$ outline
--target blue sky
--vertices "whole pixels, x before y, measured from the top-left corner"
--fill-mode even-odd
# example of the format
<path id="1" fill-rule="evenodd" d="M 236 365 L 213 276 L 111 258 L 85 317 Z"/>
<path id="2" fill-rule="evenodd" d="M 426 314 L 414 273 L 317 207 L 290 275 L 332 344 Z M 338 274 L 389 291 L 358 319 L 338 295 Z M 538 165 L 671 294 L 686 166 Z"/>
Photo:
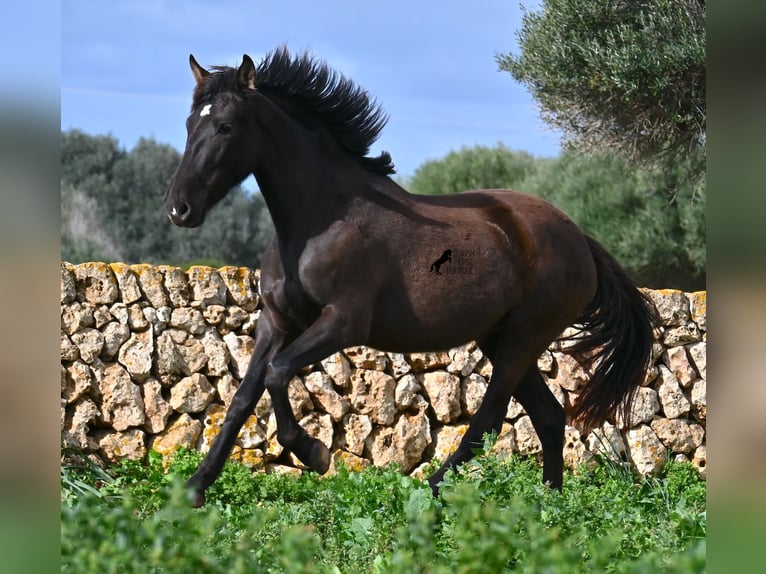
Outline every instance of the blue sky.
<path id="1" fill-rule="evenodd" d="M 499 72 L 494 57 L 497 52 L 518 52 L 516 36 L 523 13 L 516 0 L 467 2 L 463 0 L 417 1 L 388 0 L 381 2 L 326 0 L 322 2 L 262 0 L 258 1 L 64 0 L 61 5 L 61 129 L 78 128 L 92 134 L 113 134 L 127 150 L 143 135 L 183 150 L 193 80 L 187 65 L 189 52 L 204 66 L 238 65 L 244 52 L 257 60 L 282 42 L 294 51 L 308 50 L 367 89 L 387 111 L 390 120 L 372 151 L 389 150 L 400 175 L 409 176 L 426 160 L 439 158 L 464 146 L 502 144 L 543 157 L 559 154 L 559 135 L 540 121 L 537 106 L 527 92 L 506 72 Z M 534 8 L 534 0 L 524 5 Z"/>

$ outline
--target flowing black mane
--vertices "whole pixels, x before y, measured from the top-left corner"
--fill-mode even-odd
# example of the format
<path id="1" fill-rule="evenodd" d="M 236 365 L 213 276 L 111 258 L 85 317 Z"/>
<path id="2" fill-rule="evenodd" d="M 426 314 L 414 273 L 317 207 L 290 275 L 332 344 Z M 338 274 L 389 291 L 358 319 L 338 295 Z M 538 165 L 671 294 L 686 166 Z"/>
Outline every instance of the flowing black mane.
<path id="1" fill-rule="evenodd" d="M 384 152 L 378 157 L 368 157 L 370 146 L 377 140 L 388 118 L 376 101 L 370 97 L 366 91 L 338 72 L 329 68 L 326 63 L 316 60 L 307 52 L 295 57 L 291 56 L 286 47 L 281 46 L 266 56 L 257 67 L 255 85 L 256 89 L 265 94 L 276 96 L 296 106 L 319 122 L 330 132 L 341 147 L 359 160 L 366 169 L 386 176 L 395 172 L 390 153 Z M 210 101 L 218 93 L 235 90 L 237 68 L 219 66 L 212 69 L 217 73 L 212 73 L 194 93 L 193 108 Z"/>

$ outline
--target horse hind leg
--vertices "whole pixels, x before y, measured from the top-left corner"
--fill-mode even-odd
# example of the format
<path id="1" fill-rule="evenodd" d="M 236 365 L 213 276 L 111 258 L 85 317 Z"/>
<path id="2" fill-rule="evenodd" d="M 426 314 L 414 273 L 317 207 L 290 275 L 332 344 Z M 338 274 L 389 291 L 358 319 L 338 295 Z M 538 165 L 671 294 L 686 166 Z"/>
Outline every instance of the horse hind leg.
<path id="1" fill-rule="evenodd" d="M 447 471 L 455 468 L 473 458 L 475 450 L 482 446 L 484 434 L 493 431 L 500 432 L 510 399 L 517 387 L 525 377 L 530 364 L 537 359 L 536 345 L 513 345 L 511 340 L 516 338 L 517 330 L 508 325 L 498 334 L 479 342 L 480 347 L 493 365 L 493 373 L 481 404 L 469 423 L 469 427 L 456 450 L 428 480 L 434 496 L 438 495 L 439 485 Z"/>
<path id="2" fill-rule="evenodd" d="M 543 482 L 553 488 L 560 489 L 563 484 L 563 453 L 565 422 L 566 418 L 564 409 L 547 386 L 537 366 L 533 365 L 524 376 L 513 394 L 524 408 L 529 416 L 542 445 L 543 455 Z"/>

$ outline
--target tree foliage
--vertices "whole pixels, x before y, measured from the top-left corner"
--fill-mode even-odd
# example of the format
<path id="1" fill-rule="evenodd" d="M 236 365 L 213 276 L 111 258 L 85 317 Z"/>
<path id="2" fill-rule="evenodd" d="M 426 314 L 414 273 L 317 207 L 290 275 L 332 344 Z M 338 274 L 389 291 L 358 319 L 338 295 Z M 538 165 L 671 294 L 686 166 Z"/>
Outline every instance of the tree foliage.
<path id="1" fill-rule="evenodd" d="M 706 60 L 705 37 L 706 0 L 543 0 L 541 11 L 525 12 L 519 34 L 520 54 L 498 54 L 497 60 L 501 69 L 510 72 L 516 80 L 527 86 L 541 107 L 543 118 L 563 131 L 568 142 L 582 149 L 616 148 L 629 153 L 629 157 L 652 160 L 669 156 L 699 155 L 704 149 L 706 128 Z"/>
<path id="2" fill-rule="evenodd" d="M 261 254 L 271 236 L 272 225 L 260 194 L 249 195 L 240 187 L 235 187 L 209 215 L 204 226 L 196 229 L 181 229 L 173 226 L 165 215 L 162 205 L 165 188 L 182 156 L 172 147 L 143 137 L 130 152 L 121 149 L 116 139 L 110 136 L 93 136 L 77 130 L 62 132 L 62 226 L 61 230 L 62 258 L 74 263 L 89 260 L 183 264 L 204 260 L 217 264 L 233 264 L 254 267 L 259 264 Z"/>
<path id="3" fill-rule="evenodd" d="M 443 159 L 427 161 L 418 168 L 406 185 L 412 192 L 422 194 L 439 194 L 452 193 L 472 189 L 483 189 L 501 187 L 515 187 L 538 168 L 538 160 L 526 152 L 520 151 L 512 151 L 500 144 L 495 147 L 478 146 L 469 148 L 465 147 L 458 151 L 453 151 Z"/>

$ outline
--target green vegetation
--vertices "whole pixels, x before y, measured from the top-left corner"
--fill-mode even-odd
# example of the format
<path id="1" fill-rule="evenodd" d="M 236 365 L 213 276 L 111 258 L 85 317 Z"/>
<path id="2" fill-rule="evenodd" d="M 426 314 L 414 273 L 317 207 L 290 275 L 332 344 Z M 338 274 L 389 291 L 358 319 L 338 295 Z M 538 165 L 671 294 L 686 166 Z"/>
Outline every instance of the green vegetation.
<path id="1" fill-rule="evenodd" d="M 120 261 L 128 263 L 144 263 L 186 265 L 203 260 L 224 264 L 258 267 L 261 255 L 273 232 L 270 218 L 261 194 L 248 194 L 240 187 L 234 188 L 209 215 L 204 225 L 197 229 L 182 229 L 172 225 L 164 212 L 162 205 L 165 189 L 182 157 L 173 147 L 142 138 L 131 151 L 126 151 L 119 147 L 117 140 L 110 136 L 92 136 L 77 130 L 62 131 L 61 207 L 61 258 L 74 263 L 89 261 Z"/>
<path id="2" fill-rule="evenodd" d="M 220 479 L 210 488 L 206 507 L 192 510 L 182 481 L 194 471 L 200 454 L 181 450 L 165 472 L 160 456 L 153 452 L 147 464 L 127 461 L 111 469 L 108 475 L 91 467 L 62 469 L 61 520 L 62 572 L 212 572 L 430 573 L 543 572 L 704 572 L 706 540 L 705 487 L 690 464 L 669 463 L 661 477 L 639 481 L 619 467 L 607 464 L 565 476 L 564 490 L 555 493 L 540 485 L 541 469 L 535 461 L 515 457 L 508 461 L 492 453 L 479 457 L 456 474 L 449 474 L 439 500 L 434 500 L 425 482 L 401 475 L 394 469 L 369 469 L 356 473 L 342 468 L 332 477 L 251 474 L 247 468 L 228 462 Z"/>
<path id="3" fill-rule="evenodd" d="M 580 149 L 595 150 L 617 148 L 636 158 L 654 160 L 659 157 L 685 158 L 704 152 L 706 129 L 706 0 L 654 0 L 650 2 L 606 2 L 599 0 L 543 0 L 539 10 L 525 12 L 518 36 L 521 54 L 500 54 L 497 58 L 500 67 L 528 88 L 541 107 L 544 119 L 564 132 L 567 139 Z"/>

